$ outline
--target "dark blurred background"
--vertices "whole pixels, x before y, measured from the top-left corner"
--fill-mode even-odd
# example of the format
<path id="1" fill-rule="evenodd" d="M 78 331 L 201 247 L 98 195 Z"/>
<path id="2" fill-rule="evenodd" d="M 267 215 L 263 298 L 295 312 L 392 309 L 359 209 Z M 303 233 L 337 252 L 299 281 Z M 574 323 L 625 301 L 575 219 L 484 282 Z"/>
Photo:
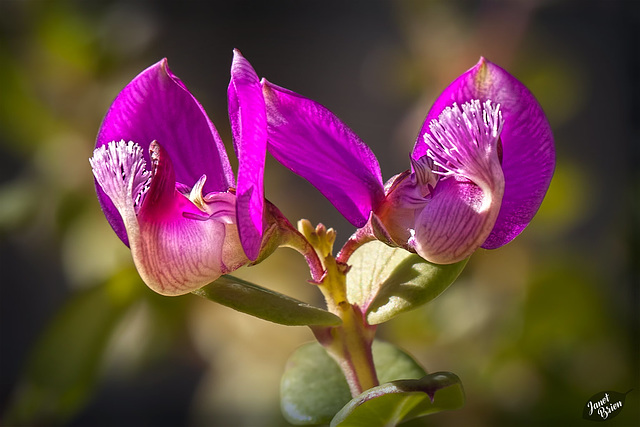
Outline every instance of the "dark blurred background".
<path id="1" fill-rule="evenodd" d="M 377 154 L 385 179 L 408 168 L 408 156 L 429 106 L 446 85 L 484 56 L 508 70 L 532 90 L 546 111 L 555 134 L 558 162 L 551 188 L 536 218 L 522 235 L 503 249 L 476 252 L 459 281 L 428 306 L 401 316 L 379 328 L 379 336 L 405 348 L 430 371 L 449 370 L 461 376 L 468 399 L 462 410 L 438 414 L 411 424 L 444 426 L 589 425 L 580 416 L 589 397 L 606 389 L 629 393 L 622 413 L 607 423 L 613 426 L 639 425 L 638 252 L 639 167 L 639 1 L 487 1 L 138 1 L 0 0 L 0 419 L 3 425 L 131 426 L 287 426 L 278 409 L 278 381 L 290 352 L 313 337 L 308 329 L 277 326 L 191 296 L 164 298 L 150 292 L 137 276 L 128 251 L 112 232 L 99 209 L 88 162 L 101 118 L 120 89 L 146 67 L 164 57 L 206 109 L 226 143 L 234 163 L 225 99 L 233 47 L 241 50 L 262 77 L 323 103 L 345 121 Z M 341 245 L 354 230 L 317 191 L 269 159 L 265 193 L 293 222 L 302 217 L 335 228 Z M 283 249 L 259 266 L 239 270 L 236 275 L 319 305 L 319 294 L 308 283 L 305 262 L 291 250 Z"/>

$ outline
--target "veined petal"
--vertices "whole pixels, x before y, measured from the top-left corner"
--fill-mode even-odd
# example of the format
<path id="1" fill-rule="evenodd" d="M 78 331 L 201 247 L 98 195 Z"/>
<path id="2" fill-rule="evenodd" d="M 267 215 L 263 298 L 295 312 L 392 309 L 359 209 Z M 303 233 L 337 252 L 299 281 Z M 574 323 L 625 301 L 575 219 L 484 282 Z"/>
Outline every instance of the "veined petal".
<path id="1" fill-rule="evenodd" d="M 331 112 L 323 106 L 307 98 L 263 80 L 263 89 L 267 110 L 268 132 L 268 151 L 282 164 L 314 185 L 354 226 L 361 227 L 365 225 L 372 210 L 384 197 L 381 173 L 378 162 L 373 153 L 356 134 Z"/>
<path id="2" fill-rule="evenodd" d="M 140 145 L 143 149 L 145 160 L 149 162 L 147 151 L 152 141 L 157 140 L 162 144 L 174 161 L 176 179 L 180 182 L 195 183 L 202 174 L 206 174 L 208 178 L 205 188 L 206 192 L 225 191 L 234 184 L 233 174 L 222 142 L 215 128 L 198 102 L 179 79 L 169 69 L 165 58 L 144 71 L 135 78 L 121 91 L 112 104 L 104 118 L 96 140 L 96 149 L 113 141 L 132 141 Z M 100 187 L 96 186 L 99 200 L 109 222 L 123 242 L 128 242 L 121 218 L 113 204 Z"/>
<path id="3" fill-rule="evenodd" d="M 461 105 L 472 100 L 489 101 L 499 105 L 504 119 L 504 125 L 501 132 L 502 166 L 505 184 L 504 194 L 496 222 L 482 247 L 489 249 L 500 247 L 515 238 L 528 224 L 536 213 L 549 186 L 555 166 L 555 152 L 552 133 L 542 108 L 528 89 L 510 74 L 495 64 L 481 58 L 477 65 L 456 79 L 438 98 L 429 112 L 416 142 L 412 156 L 416 160 L 427 154 L 428 147 L 424 139 L 424 134 L 430 134 L 429 124 L 434 120 L 448 107 L 456 103 Z"/>
<path id="4" fill-rule="evenodd" d="M 231 79 L 228 89 L 229 114 L 235 150 L 239 161 L 238 177 L 236 190 L 237 198 L 237 218 L 238 228 L 243 247 L 248 257 L 252 260 L 256 260 L 259 254 L 266 223 L 264 216 L 264 188 L 263 179 L 267 146 L 267 128 L 265 104 L 260 83 L 257 75 L 251 65 L 241 54 L 238 50 L 234 50 L 234 56 L 231 69 Z"/>
<path id="5" fill-rule="evenodd" d="M 241 248 L 236 225 L 227 220 L 228 203 L 233 203 L 233 195 L 225 192 L 219 207 L 224 212 L 223 219 L 215 215 L 218 208 L 215 198 L 208 197 L 207 211 L 203 212 L 193 202 L 175 189 L 175 174 L 170 158 L 159 144 L 151 144 L 153 168 L 151 184 L 138 214 L 139 234 L 129 236 L 131 249 L 135 265 L 141 277 L 150 288 L 163 295 L 181 295 L 202 287 L 224 274 L 236 269 L 248 261 Z"/>
<path id="6" fill-rule="evenodd" d="M 484 242 L 491 231 L 498 213 L 502 196 L 503 184 L 500 180 L 492 187 L 482 188 L 469 181 L 456 177 L 450 177 L 439 182 L 437 189 L 432 195 L 431 199 L 417 216 L 415 223 L 415 234 L 409 242 L 420 256 L 429 261 L 438 264 L 451 264 L 462 260 L 468 257 Z"/>

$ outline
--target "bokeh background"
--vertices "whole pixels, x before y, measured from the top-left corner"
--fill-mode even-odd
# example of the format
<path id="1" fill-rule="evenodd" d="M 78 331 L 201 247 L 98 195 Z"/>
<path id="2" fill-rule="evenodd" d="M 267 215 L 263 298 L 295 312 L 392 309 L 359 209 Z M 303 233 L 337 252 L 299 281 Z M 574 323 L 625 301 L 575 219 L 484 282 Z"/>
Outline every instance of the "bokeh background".
<path id="1" fill-rule="evenodd" d="M 191 295 L 169 299 L 151 293 L 137 277 L 128 251 L 110 230 L 95 197 L 88 159 L 103 115 L 120 89 L 140 71 L 163 57 L 203 104 L 233 154 L 225 102 L 233 47 L 240 49 L 261 76 L 325 104 L 355 130 L 378 156 L 385 180 L 408 167 L 409 153 L 427 110 L 441 89 L 484 56 L 509 70 L 532 90 L 546 111 L 555 134 L 558 162 L 549 193 L 533 223 L 520 237 L 502 249 L 476 252 L 459 281 L 426 307 L 401 316 L 379 328 L 379 336 L 405 348 L 430 371 L 449 370 L 461 376 L 468 399 L 462 410 L 438 414 L 411 424 L 444 426 L 589 425 L 581 416 L 584 403 L 593 395 L 604 390 L 631 391 L 621 414 L 607 423 L 613 426 L 639 425 L 638 252 L 639 165 L 639 1 L 512 1 L 250 1 L 0 0 L 0 422 L 4 425 L 129 426 L 285 426 L 278 405 L 279 378 L 291 351 L 313 337 L 308 329 L 279 326 L 241 314 Z M 354 230 L 316 190 L 269 159 L 265 193 L 293 222 L 302 217 L 336 228 L 340 245 Z M 322 304 L 300 256 L 282 248 L 264 264 L 239 270 L 236 275 L 313 303 Z"/>

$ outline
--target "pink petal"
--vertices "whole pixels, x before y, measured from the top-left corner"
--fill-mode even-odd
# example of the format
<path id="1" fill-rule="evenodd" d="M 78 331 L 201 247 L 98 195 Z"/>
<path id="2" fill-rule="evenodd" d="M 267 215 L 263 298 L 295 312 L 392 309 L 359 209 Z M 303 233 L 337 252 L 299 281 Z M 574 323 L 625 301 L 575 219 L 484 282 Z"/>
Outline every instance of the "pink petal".
<path id="1" fill-rule="evenodd" d="M 380 169 L 377 160 L 371 151 L 357 135 L 336 116 L 322 105 L 288 90 L 264 81 L 263 88 L 267 108 L 268 130 L 268 151 L 282 164 L 311 183 L 353 224 L 359 228 L 365 225 L 373 208 L 383 199 L 384 194 Z"/>
<path id="2" fill-rule="evenodd" d="M 217 220 L 214 214 L 209 220 L 191 219 L 195 217 L 203 217 L 204 213 L 186 197 L 175 189 L 175 176 L 171 159 L 159 144 L 151 144 L 154 172 L 150 187 L 138 214 L 139 233 L 129 233 L 129 240 L 134 262 L 142 279 L 153 290 L 164 295 L 181 295 L 197 289 L 215 280 L 222 275 L 248 262 L 241 248 L 235 224 Z M 222 209 L 227 209 L 228 200 L 221 200 Z M 216 211 L 215 201 L 209 208 Z M 225 199 L 234 197 L 230 194 L 226 193 Z"/>
<path id="3" fill-rule="evenodd" d="M 497 215 L 500 201 L 502 194 L 500 184 L 495 185 L 491 192 L 486 191 L 470 182 L 456 179 L 452 177 L 440 181 L 432 198 L 417 216 L 415 223 L 415 237 L 413 241 L 414 248 L 419 255 L 431 262 L 439 264 L 451 264 L 462 260 L 468 257 L 484 242 L 491 231 Z"/>
<path id="4" fill-rule="evenodd" d="M 257 75 L 251 65 L 241 54 L 238 50 L 234 50 L 234 55 L 231 71 L 231 79 L 228 90 L 229 114 L 235 149 L 239 162 L 237 189 L 237 219 L 240 237 L 244 249 L 247 255 L 251 260 L 255 260 L 259 254 L 266 223 L 264 216 L 264 188 L 263 179 L 267 146 L 267 128 L 265 104 L 260 83 Z"/>

